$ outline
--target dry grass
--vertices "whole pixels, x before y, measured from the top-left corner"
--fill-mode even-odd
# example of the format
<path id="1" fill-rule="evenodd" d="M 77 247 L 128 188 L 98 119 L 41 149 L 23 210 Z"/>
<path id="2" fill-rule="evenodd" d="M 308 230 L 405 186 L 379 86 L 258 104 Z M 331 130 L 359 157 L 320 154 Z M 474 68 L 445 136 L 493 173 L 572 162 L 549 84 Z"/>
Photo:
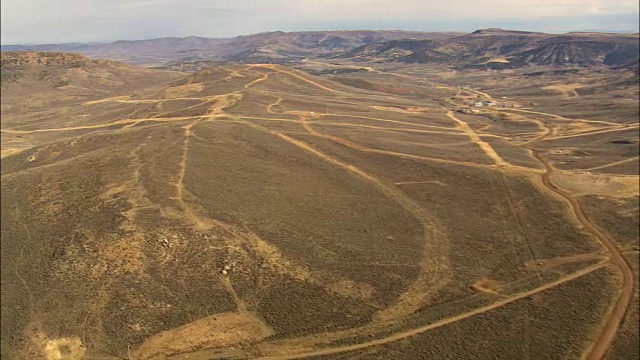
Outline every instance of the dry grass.
<path id="1" fill-rule="evenodd" d="M 222 313 L 200 319 L 181 327 L 159 333 L 149 338 L 131 353 L 132 357 L 138 359 L 155 359 L 205 348 L 210 348 L 234 346 L 261 340 L 272 334 L 272 330 L 254 315 L 247 313 L 242 314 L 232 313 Z"/>
<path id="2" fill-rule="evenodd" d="M 459 344 L 461 357 L 492 352 L 517 357 L 541 355 L 538 345 L 548 341 L 553 356 L 572 356 L 585 350 L 599 322 L 606 318 L 607 294 L 615 292 L 616 271 L 601 271 L 567 283 L 562 281 L 607 258 L 604 250 L 570 207 L 572 203 L 543 182 L 545 173 L 613 239 L 632 248 L 638 179 L 629 169 L 637 157 L 636 127 L 626 123 L 627 108 L 620 109 L 621 119 L 577 118 L 555 113 L 560 100 L 551 100 L 533 109 L 492 109 L 478 115 L 454 113 L 466 99 L 500 94 L 499 82 L 485 74 L 469 74 L 468 82 L 487 83 L 488 90 L 460 89 L 462 79 L 449 73 L 422 73 L 409 67 L 390 74 L 372 70 L 340 76 L 342 84 L 280 66 L 225 66 L 189 75 L 108 66 L 68 71 L 55 67 L 38 81 L 36 69 L 3 86 L 2 149 L 2 356 L 12 360 L 48 351 L 55 356 L 112 356 L 144 358 L 213 354 L 274 355 L 370 341 L 438 321 L 451 324 L 404 342 L 366 350 L 361 356 L 445 358 Z M 539 79 L 527 85 L 528 74 L 514 77 L 518 102 L 537 102 L 542 86 L 576 84 Z M 587 316 L 576 318 L 562 304 L 578 302 Z M 61 97 L 45 98 L 58 77 L 71 82 L 54 91 Z M 100 86 L 78 91 L 95 72 Z M 596 288 L 608 290 L 590 298 L 576 295 Z M 128 80 L 131 73 L 146 79 L 137 86 Z M 481 337 L 486 347 L 469 345 L 471 337 Z M 533 291 L 515 303 L 499 301 Z M 25 87 L 38 83 L 33 97 L 27 96 Z M 542 315 L 555 310 L 557 321 Z M 547 283 L 559 287 L 539 292 Z M 528 351 L 512 345 L 528 343 Z"/>

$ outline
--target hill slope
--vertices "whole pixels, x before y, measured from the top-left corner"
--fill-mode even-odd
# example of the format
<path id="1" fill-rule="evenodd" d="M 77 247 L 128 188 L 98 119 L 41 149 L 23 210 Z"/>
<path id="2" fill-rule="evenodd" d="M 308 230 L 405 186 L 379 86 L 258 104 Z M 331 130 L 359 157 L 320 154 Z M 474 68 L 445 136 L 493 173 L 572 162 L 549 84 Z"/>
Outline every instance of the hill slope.
<path id="1" fill-rule="evenodd" d="M 633 244 L 637 239 L 637 177 L 574 171 L 630 164 L 637 152 L 637 124 L 576 119 L 522 109 L 492 107 L 483 114 L 464 113 L 469 99 L 495 101 L 491 95 L 466 87 L 416 81 L 420 96 L 373 86 L 361 90 L 283 66 L 266 64 L 214 66 L 192 74 L 144 69 L 109 61 L 95 61 L 71 54 L 6 53 L 1 64 L 12 80 L 2 84 L 3 104 L 1 123 L 2 168 L 0 207 L 1 345 L 2 359 L 134 359 L 308 357 L 362 351 L 384 359 L 389 346 L 411 344 L 402 340 L 439 328 L 456 332 L 429 332 L 429 357 L 469 358 L 474 344 L 483 343 L 485 353 L 505 354 L 505 359 L 588 352 L 603 323 L 614 325 L 606 334 L 614 334 L 626 307 L 609 308 L 632 295 L 625 280 L 622 295 L 615 266 L 623 267 L 602 244 L 610 237 L 595 230 L 582 211 L 582 196 L 593 193 L 595 219 L 612 220 L 615 238 Z M 528 345 L 491 339 L 500 331 L 529 340 Z M 472 331 L 456 331 L 465 318 L 485 324 Z M 401 350 L 406 358 L 423 358 L 422 348 Z M 599 209 L 600 195 L 613 197 L 608 210 Z M 372 71 L 369 80 L 379 85 L 387 84 L 382 75 Z M 606 349 L 610 344 L 600 340 L 594 348 Z M 75 87 L 85 87 L 82 94 L 68 93 Z M 61 77 L 68 79 L 68 85 L 55 86 Z M 558 312 L 548 317 L 550 305 Z"/>
<path id="2" fill-rule="evenodd" d="M 181 77 L 180 72 L 162 71 L 131 66 L 121 63 L 108 60 L 92 60 L 82 55 L 70 53 L 42 52 L 2 52 L 0 60 L 1 76 L 0 83 L 2 87 L 2 110 L 17 106 L 24 108 L 40 107 L 50 103 L 58 103 L 62 101 L 85 101 L 96 97 L 115 96 L 121 94 L 128 94 L 144 89 L 165 84 Z"/>

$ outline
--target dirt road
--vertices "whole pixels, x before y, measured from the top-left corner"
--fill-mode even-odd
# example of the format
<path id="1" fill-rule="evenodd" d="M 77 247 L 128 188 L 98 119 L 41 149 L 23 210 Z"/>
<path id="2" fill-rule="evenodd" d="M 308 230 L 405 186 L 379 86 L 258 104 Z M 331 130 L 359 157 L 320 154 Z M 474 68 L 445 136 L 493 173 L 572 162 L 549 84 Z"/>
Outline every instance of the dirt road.
<path id="1" fill-rule="evenodd" d="M 386 196 L 395 201 L 420 221 L 424 229 L 425 245 L 420 274 L 398 301 L 380 313 L 374 320 L 378 325 L 411 315 L 418 308 L 428 303 L 429 292 L 441 285 L 437 276 L 448 268 L 447 257 L 438 250 L 437 241 L 447 241 L 439 225 L 428 212 L 398 187 L 429 182 L 443 187 L 448 185 L 434 180 L 388 183 L 344 160 L 330 155 L 307 143 L 282 132 L 262 126 L 251 119 L 299 122 L 308 134 L 332 141 L 358 151 L 445 164 L 477 168 L 488 171 L 523 174 L 535 181 L 541 191 L 549 194 L 566 205 L 567 216 L 599 240 L 610 255 L 596 264 L 588 266 L 556 280 L 526 291 L 505 296 L 492 303 L 415 328 L 402 330 L 392 335 L 356 344 L 322 348 L 329 338 L 320 336 L 319 341 L 308 342 L 304 339 L 291 348 L 280 342 L 266 343 L 262 359 L 294 359 L 336 354 L 384 345 L 482 314 L 572 281 L 611 264 L 621 269 L 623 286 L 610 314 L 602 322 L 602 330 L 597 339 L 585 352 L 586 359 L 602 359 L 612 343 L 632 298 L 633 290 L 633 271 L 611 239 L 596 227 L 584 213 L 578 197 L 556 186 L 550 178 L 557 171 L 534 146 L 540 141 L 549 140 L 555 134 L 547 123 L 556 120 L 582 122 L 550 114 L 520 109 L 511 111 L 523 114 L 522 118 L 538 125 L 540 132 L 532 134 L 534 138 L 517 145 L 526 150 L 545 167 L 537 169 L 514 165 L 503 158 L 486 139 L 490 136 L 509 139 L 498 135 L 480 133 L 450 110 L 443 108 L 456 126 L 447 127 L 408 122 L 392 119 L 331 113 L 330 117 L 368 119 L 367 125 L 323 121 L 329 114 L 308 115 L 314 113 L 286 111 L 287 103 L 283 98 L 261 88 L 275 74 L 280 73 L 310 84 L 317 88 L 339 94 L 354 95 L 330 88 L 301 74 L 270 65 L 259 65 L 272 70 L 244 85 L 242 92 L 256 92 L 269 94 L 275 99 L 265 107 L 268 114 L 279 114 L 292 119 L 280 119 L 229 115 L 225 110 L 241 99 L 240 91 L 208 97 L 194 106 L 200 106 L 204 102 L 213 102 L 207 114 L 190 117 L 159 117 L 135 119 L 123 119 L 110 123 L 61 128 L 30 130 L 3 129 L 2 133 L 19 135 L 46 132 L 71 131 L 104 128 L 119 125 L 125 130 L 143 122 L 165 122 L 190 121 L 183 128 L 181 155 L 176 178 L 172 183 L 175 188 L 175 200 L 182 211 L 181 215 L 197 229 L 207 229 L 213 225 L 213 220 L 200 215 L 191 203 L 193 199 L 185 185 L 185 180 L 192 141 L 198 137 L 194 133 L 199 123 L 207 121 L 236 122 L 270 134 L 374 185 Z M 352 139 L 323 132 L 318 124 L 355 127 L 393 131 L 419 132 L 463 136 L 467 136 L 493 163 L 483 164 L 429 157 L 372 148 Z M 580 136 L 626 129 L 622 125 L 608 122 L 584 120 L 599 125 L 597 129 L 580 133 L 565 133 L 564 137 Z M 571 261 L 585 261 L 599 259 L 597 254 L 584 254 L 560 259 L 546 259 L 544 265 L 549 267 Z M 240 312 L 248 312 L 227 278 L 222 281 L 232 295 Z M 111 98 L 102 100 L 125 103 L 138 102 L 162 102 L 168 99 L 138 100 Z M 364 334 L 376 334 L 369 326 L 355 329 Z M 543 120 L 527 117 L 532 115 L 551 117 Z M 384 124 L 404 125 L 402 128 L 384 127 Z M 536 268 L 543 260 L 531 258 Z M 485 98 L 492 99 L 489 94 L 475 91 Z M 634 159 L 630 159 L 599 167 L 611 166 Z M 517 214 L 517 209 L 510 200 L 512 212 Z M 20 272 L 15 274 L 20 280 Z M 493 110 L 498 113 L 507 111 Z"/>
<path id="2" fill-rule="evenodd" d="M 623 320 L 633 295 L 633 270 L 611 239 L 605 234 L 593 225 L 584 212 L 578 199 L 570 194 L 563 191 L 556 187 L 550 179 L 553 170 L 548 161 L 541 156 L 538 150 L 532 149 L 534 156 L 545 166 L 546 172 L 541 176 L 542 184 L 551 191 L 564 198 L 569 202 L 574 216 L 584 227 L 587 231 L 594 235 L 604 246 L 609 252 L 611 257 L 609 262 L 619 268 L 622 273 L 622 288 L 613 310 L 603 327 L 601 334 L 587 354 L 586 359 L 591 360 L 602 359 L 606 353 L 614 339 L 620 325 Z"/>
<path id="3" fill-rule="evenodd" d="M 622 288 L 613 310 L 603 326 L 602 332 L 591 348 L 587 350 L 585 358 L 589 360 L 603 359 L 613 340 L 625 315 L 633 296 L 633 270 L 613 241 L 604 233 L 597 228 L 586 215 L 577 197 L 557 187 L 550 179 L 555 170 L 534 146 L 537 142 L 545 140 L 547 136 L 553 134 L 552 129 L 544 121 L 532 119 L 530 120 L 547 128 L 540 135 L 526 143 L 522 144 L 521 147 L 528 149 L 537 160 L 544 165 L 545 170 L 541 177 L 541 183 L 551 194 L 563 199 L 568 203 L 570 208 L 567 214 L 579 223 L 601 243 L 610 254 L 609 262 L 619 268 L 622 274 Z M 552 119 L 570 121 L 582 123 L 594 123 L 606 125 L 606 128 L 581 134 L 576 134 L 553 137 L 562 138 L 589 135 L 599 133 L 622 130 L 637 127 L 639 124 L 627 125 L 604 121 L 577 119 L 569 119 L 558 115 L 522 109 L 510 109 L 517 112 L 551 117 Z M 490 98 L 489 94 L 477 92 Z"/>
<path id="4" fill-rule="evenodd" d="M 511 296 L 489 305 L 414 329 L 398 333 L 384 338 L 358 344 L 335 347 L 295 354 L 268 356 L 261 359 L 295 359 L 334 354 L 358 350 L 389 343 L 480 314 L 484 313 L 551 288 L 555 287 L 601 268 L 607 264 L 613 264 L 621 270 L 623 277 L 623 285 L 622 290 L 609 317 L 605 321 L 602 331 L 595 343 L 586 351 L 586 358 L 590 360 L 603 358 L 610 346 L 625 315 L 633 293 L 633 271 L 613 242 L 608 236 L 595 227 L 585 214 L 577 198 L 569 193 L 558 188 L 551 182 L 550 177 L 555 170 L 533 145 L 547 137 L 552 131 L 543 121 L 533 121 L 542 127 L 540 135 L 521 146 L 528 149 L 535 158 L 544 165 L 544 172 L 539 174 L 541 182 L 548 192 L 562 199 L 569 206 L 567 210 L 568 216 L 580 224 L 597 239 L 601 242 L 610 254 L 610 259 L 580 270 L 570 275 L 532 290 Z M 505 168 L 508 164 L 465 123 L 453 116 L 451 110 L 447 115 L 459 124 L 458 129 L 465 133 L 498 165 Z M 312 134 L 330 139 L 361 151 L 373 151 L 347 140 L 318 132 L 311 127 L 307 118 L 301 116 L 301 121 L 307 130 Z"/>
<path id="5" fill-rule="evenodd" d="M 471 311 L 447 318 L 438 321 L 421 327 L 398 333 L 387 337 L 353 345 L 348 345 L 323 349 L 315 351 L 288 355 L 259 357 L 258 359 L 267 360 L 282 360 L 297 359 L 348 352 L 386 344 L 400 340 L 409 337 L 477 315 L 482 314 L 517 301 L 558 286 L 586 275 L 605 266 L 607 262 L 601 262 L 578 271 L 555 281 L 546 284 L 534 289 L 507 297 L 489 305 L 478 308 Z"/>

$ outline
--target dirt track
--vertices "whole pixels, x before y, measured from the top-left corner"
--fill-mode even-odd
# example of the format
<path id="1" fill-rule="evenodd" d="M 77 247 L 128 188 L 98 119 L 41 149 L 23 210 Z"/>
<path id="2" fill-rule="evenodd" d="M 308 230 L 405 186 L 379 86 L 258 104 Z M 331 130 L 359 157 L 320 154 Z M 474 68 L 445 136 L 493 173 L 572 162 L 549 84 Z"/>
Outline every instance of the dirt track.
<path id="1" fill-rule="evenodd" d="M 582 171 L 587 171 L 598 170 L 618 165 L 623 164 L 630 162 L 637 162 L 640 158 L 640 157 L 636 156 L 637 157 L 634 157 L 619 161 L 603 165 L 585 169 Z"/>
<path id="2" fill-rule="evenodd" d="M 605 234 L 593 225 L 584 212 L 578 200 L 573 196 L 557 188 L 550 180 L 553 169 L 546 160 L 542 157 L 538 151 L 534 150 L 533 153 L 540 162 L 544 164 L 546 171 L 542 176 L 542 183 L 551 191 L 561 196 L 570 202 L 573 215 L 581 224 L 603 244 L 610 254 L 610 263 L 616 266 L 621 270 L 623 277 L 623 283 L 621 291 L 613 311 L 603 326 L 603 330 L 593 346 L 589 351 L 585 359 L 602 359 L 606 353 L 614 339 L 620 325 L 623 320 L 633 295 L 633 270 L 611 239 Z"/>
<path id="3" fill-rule="evenodd" d="M 601 359 L 606 353 L 611 344 L 624 317 L 633 293 L 633 271 L 611 239 L 594 226 L 584 213 L 578 200 L 572 195 L 557 188 L 549 179 L 554 170 L 549 163 L 533 146 L 537 142 L 543 140 L 552 132 L 543 121 L 529 119 L 537 124 L 542 130 L 540 134 L 521 146 L 529 149 L 536 159 L 545 166 L 545 171 L 540 175 L 542 184 L 552 193 L 563 198 L 571 206 L 567 211 L 570 218 L 573 218 L 602 243 L 611 256 L 608 262 L 618 267 L 623 272 L 623 286 L 622 291 L 611 314 L 604 324 L 602 332 L 595 344 L 587 351 L 586 359 Z M 518 294 L 484 307 L 430 324 L 423 327 L 400 333 L 381 339 L 349 346 L 337 347 L 310 352 L 281 356 L 266 357 L 262 359 L 293 359 L 333 354 L 356 350 L 384 344 L 402 339 L 441 326 L 492 310 L 509 303 L 562 284 L 600 268 L 604 266 L 607 262 L 603 262 L 576 272 L 564 278 L 524 293 Z M 464 122 L 457 119 L 450 110 L 447 115 L 458 124 L 459 129 L 468 135 L 499 167 L 504 168 L 511 167 L 505 161 Z M 307 117 L 301 116 L 301 121 L 309 133 L 317 135 L 361 151 L 369 151 L 373 150 L 347 140 L 317 132 L 310 125 Z M 594 133 L 619 130 L 620 125 L 615 123 L 615 128 L 598 131 Z M 530 112 L 557 118 L 563 118 L 555 115 L 537 112 Z M 524 168 L 516 169 L 530 174 L 532 169 Z M 483 96 L 491 98 L 488 94 L 482 92 Z M 598 122 L 610 125 L 614 124 L 606 122 Z M 585 134 L 575 134 L 580 136 Z"/>
<path id="4" fill-rule="evenodd" d="M 602 359 L 611 345 L 633 297 L 633 270 L 611 238 L 596 227 L 585 214 L 577 197 L 559 188 L 550 180 L 550 176 L 556 171 L 534 146 L 537 142 L 545 140 L 552 131 L 544 121 L 531 120 L 548 128 L 540 136 L 522 145 L 522 147 L 529 149 L 538 161 L 544 165 L 545 171 L 541 176 L 542 185 L 551 193 L 564 199 L 570 206 L 566 214 L 576 220 L 604 246 L 610 255 L 609 262 L 619 268 L 622 273 L 622 288 L 613 310 L 608 319 L 604 322 L 602 331 L 594 344 L 586 353 L 585 358 L 591 360 Z M 556 136 L 552 138 L 563 138 L 581 136 L 613 131 L 617 131 L 629 128 L 628 126 L 611 122 L 580 119 L 574 122 L 595 123 L 608 125 L 609 129 L 564 136 Z M 558 115 L 521 109 L 516 109 L 520 112 L 548 116 L 554 119 L 571 120 Z M 480 93 L 484 96 L 490 96 L 485 93 Z"/>
<path id="5" fill-rule="evenodd" d="M 396 188 L 388 185 L 384 182 L 353 165 L 346 163 L 327 155 L 303 142 L 278 132 L 274 132 L 255 124 L 246 121 L 242 123 L 264 132 L 270 133 L 330 163 L 346 170 L 376 185 L 383 194 L 396 201 L 420 221 L 424 229 L 425 242 L 424 259 L 421 273 L 397 303 L 379 314 L 381 319 L 396 318 L 408 315 L 424 304 L 430 293 L 438 288 L 438 280 L 435 275 L 446 268 L 445 261 L 438 253 L 436 246 L 443 236 L 426 212 L 410 198 Z M 425 287 L 430 288 L 430 292 L 424 292 Z M 305 122 L 307 118 L 301 117 L 301 122 Z"/>
<path id="6" fill-rule="evenodd" d="M 284 119 L 232 116 L 225 113 L 225 108 L 235 100 L 236 92 L 207 98 L 206 101 L 216 100 L 208 115 L 189 117 L 123 119 L 112 123 L 71 127 L 34 130 L 1 130 L 8 134 L 24 134 L 104 128 L 123 124 L 125 130 L 142 122 L 151 121 L 158 122 L 193 121 L 184 127 L 181 158 L 175 183 L 176 197 L 185 217 L 197 228 L 204 229 L 211 225 L 208 220 L 200 217 L 190 205 L 184 182 L 189 153 L 189 142 L 193 134 L 192 127 L 202 121 L 228 121 L 240 123 L 270 134 L 376 185 L 380 191 L 400 204 L 422 223 L 425 233 L 425 251 L 421 274 L 398 302 L 382 312 L 377 321 L 391 320 L 410 315 L 415 309 L 425 304 L 429 293 L 424 291 L 425 283 L 437 288 L 437 280 L 434 274 L 446 267 L 446 259 L 429 259 L 435 252 L 432 247 L 443 236 L 425 211 L 396 186 L 426 183 L 431 181 L 400 182 L 393 184 L 388 184 L 354 165 L 328 155 L 308 144 L 278 131 L 274 131 L 254 123 L 250 119 L 297 122 L 302 125 L 308 134 L 326 139 L 358 151 L 388 155 L 403 158 L 479 168 L 502 173 L 511 172 L 525 175 L 531 178 L 538 178 L 544 190 L 567 205 L 567 215 L 574 220 L 601 242 L 610 255 L 609 259 L 582 269 L 557 280 L 527 291 L 511 295 L 485 306 L 413 329 L 402 331 L 390 336 L 357 344 L 301 352 L 284 356 L 286 349 L 274 347 L 263 359 L 292 359 L 334 354 L 383 345 L 481 314 L 579 278 L 610 264 L 619 268 L 623 276 L 623 287 L 620 295 L 596 342 L 587 352 L 586 359 L 600 359 L 605 355 L 615 336 L 628 307 L 633 293 L 633 271 L 611 239 L 594 225 L 585 214 L 577 197 L 557 187 L 549 178 L 556 171 L 535 147 L 537 142 L 552 138 L 553 131 L 543 120 L 529 118 L 522 120 L 535 123 L 542 130 L 528 141 L 518 146 L 530 150 L 534 157 L 545 166 L 543 170 L 512 165 L 501 157 L 490 144 L 482 140 L 482 136 L 506 137 L 488 134 L 480 135 L 450 110 L 446 114 L 457 126 L 449 127 L 410 123 L 392 119 L 358 116 L 379 123 L 395 123 L 414 127 L 414 130 L 355 124 L 321 122 L 324 124 L 359 127 L 392 131 L 427 132 L 466 136 L 482 150 L 494 163 L 489 165 L 429 157 L 372 148 L 344 138 L 320 132 L 312 126 L 324 116 L 301 112 L 283 111 L 278 113 L 298 116 L 298 119 Z M 270 74 L 281 73 L 334 93 L 352 95 L 323 85 L 291 71 L 286 71 L 277 66 L 260 65 L 274 70 L 243 86 L 246 91 L 265 92 L 252 88 L 255 84 L 268 80 Z M 583 120 L 590 123 L 596 123 L 603 128 L 553 138 L 576 137 L 626 129 L 617 124 L 608 122 Z M 509 109 L 521 113 L 548 116 L 554 119 L 566 121 L 571 120 L 556 115 L 533 111 Z M 275 101 L 266 106 L 267 114 L 274 114 L 274 107 L 279 106 L 284 98 L 276 95 Z M 633 160 L 629 159 L 595 168 L 602 168 Z M 103 101 L 130 102 L 123 99 L 106 99 Z M 355 117 L 347 114 L 330 114 L 337 117 Z M 598 258 L 588 254 L 583 258 L 592 259 Z M 491 99 L 488 94 L 479 92 L 483 97 Z M 236 294 L 235 299 L 238 304 L 242 303 Z M 165 100 L 160 99 L 146 102 L 161 102 Z M 230 119 L 219 119 L 222 115 Z"/>
<path id="7" fill-rule="evenodd" d="M 477 315 L 488 312 L 511 303 L 515 301 L 520 300 L 571 281 L 588 274 L 601 268 L 606 265 L 606 262 L 602 262 L 572 273 L 572 274 L 529 291 L 507 297 L 489 305 L 475 309 L 471 311 L 447 318 L 438 321 L 424 326 L 392 335 L 384 338 L 358 344 L 331 348 L 297 354 L 277 356 L 266 356 L 257 358 L 264 360 L 283 360 L 304 358 L 348 352 L 386 344 L 406 338 Z"/>

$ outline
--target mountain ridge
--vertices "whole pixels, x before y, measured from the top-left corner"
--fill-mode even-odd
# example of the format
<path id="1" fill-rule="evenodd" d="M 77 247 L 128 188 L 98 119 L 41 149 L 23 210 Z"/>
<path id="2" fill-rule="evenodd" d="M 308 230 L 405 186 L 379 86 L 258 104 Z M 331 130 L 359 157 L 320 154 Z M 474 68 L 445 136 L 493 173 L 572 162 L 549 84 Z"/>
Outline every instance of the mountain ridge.
<path id="1" fill-rule="evenodd" d="M 346 52 L 334 55 L 334 58 L 360 61 L 412 63 L 451 63 L 458 68 L 508 69 L 531 65 L 570 66 L 597 66 L 602 65 L 614 68 L 636 68 L 638 64 L 640 46 L 635 35 L 575 33 L 553 35 L 549 34 L 498 29 L 481 29 L 468 34 L 441 39 L 389 41 L 370 45 L 364 45 Z"/>
<path id="2" fill-rule="evenodd" d="M 2 47 L 2 51 L 46 51 L 79 53 L 94 59 L 105 58 L 137 65 L 164 66 L 179 63 L 273 63 L 286 64 L 313 58 L 386 63 L 423 63 L 446 64 L 457 69 L 511 69 L 527 66 L 581 67 L 602 66 L 618 69 L 637 69 L 640 56 L 640 45 L 637 34 L 573 32 L 562 34 L 555 34 L 495 28 L 477 30 L 467 34 L 444 32 L 436 33 L 389 30 L 380 30 L 284 32 L 280 31 L 238 36 L 233 38 L 211 38 L 192 36 L 182 38 L 170 37 L 146 40 L 121 40 L 104 44 L 86 44 L 78 43 L 25 46 L 15 45 Z"/>
<path id="3" fill-rule="evenodd" d="M 231 38 L 211 38 L 192 36 L 182 38 L 170 37 L 146 40 L 121 40 L 110 43 L 96 44 L 82 44 L 78 43 L 33 45 L 29 46 L 17 45 L 2 45 L 2 51 L 52 51 L 77 52 L 92 58 L 107 58 L 136 64 L 151 65 L 160 65 L 171 61 L 196 60 L 221 61 L 236 61 L 267 57 L 274 60 L 297 58 L 348 50 L 358 46 L 384 41 L 411 38 L 440 38 L 460 33 L 437 33 L 391 30 L 354 30 L 347 31 L 270 32 L 239 36 Z"/>

